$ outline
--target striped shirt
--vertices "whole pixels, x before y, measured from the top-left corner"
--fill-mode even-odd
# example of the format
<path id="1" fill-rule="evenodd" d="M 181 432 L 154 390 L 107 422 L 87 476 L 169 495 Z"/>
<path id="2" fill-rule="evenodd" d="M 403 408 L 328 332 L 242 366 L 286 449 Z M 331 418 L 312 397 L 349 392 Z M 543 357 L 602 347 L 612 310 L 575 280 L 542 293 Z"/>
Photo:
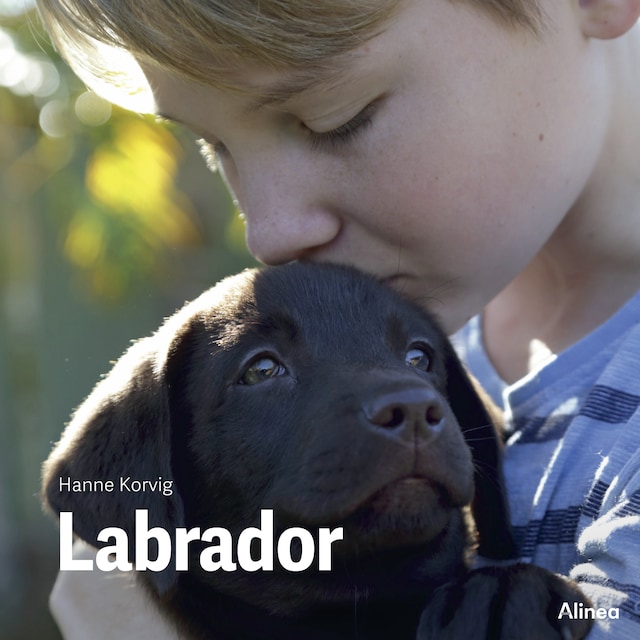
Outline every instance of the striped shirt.
<path id="1" fill-rule="evenodd" d="M 483 349 L 480 320 L 476 317 L 454 337 L 462 358 L 498 404 L 505 409 L 508 438 L 505 460 L 505 475 L 510 498 L 512 520 L 521 558 L 575 579 L 597 607 L 618 609 L 619 619 L 601 619 L 589 636 L 589 640 L 639 640 L 640 630 L 640 292 L 598 329 L 515 384 L 506 385 L 499 377 Z"/>

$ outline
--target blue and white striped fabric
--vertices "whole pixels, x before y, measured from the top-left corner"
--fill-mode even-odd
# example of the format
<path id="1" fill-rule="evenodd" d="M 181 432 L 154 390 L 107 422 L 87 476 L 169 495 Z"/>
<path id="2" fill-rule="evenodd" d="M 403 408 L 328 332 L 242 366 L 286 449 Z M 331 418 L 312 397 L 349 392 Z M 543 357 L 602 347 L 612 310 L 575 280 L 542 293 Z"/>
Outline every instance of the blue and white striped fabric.
<path id="1" fill-rule="evenodd" d="M 455 338 L 461 356 L 472 372 L 505 410 L 509 437 L 505 460 L 505 472 L 510 498 L 512 519 L 522 559 L 575 578 L 597 607 L 619 608 L 619 619 L 603 619 L 589 636 L 590 640 L 639 640 L 640 631 L 640 292 L 597 330 L 520 381 L 509 386 L 502 382 L 483 351 L 480 319 L 474 318 Z"/>

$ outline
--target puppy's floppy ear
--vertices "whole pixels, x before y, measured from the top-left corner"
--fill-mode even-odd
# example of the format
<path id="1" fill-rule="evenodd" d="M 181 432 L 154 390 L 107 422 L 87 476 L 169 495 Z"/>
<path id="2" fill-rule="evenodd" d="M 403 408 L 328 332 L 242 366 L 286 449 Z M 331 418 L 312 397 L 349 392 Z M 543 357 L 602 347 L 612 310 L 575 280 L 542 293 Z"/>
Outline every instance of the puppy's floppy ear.
<path id="1" fill-rule="evenodd" d="M 502 443 L 499 431 L 502 425 L 498 409 L 476 381 L 468 374 L 459 360 L 452 347 L 448 347 L 446 360 L 447 378 L 446 391 L 450 405 L 471 451 L 474 464 L 475 491 L 472 506 L 472 511 L 478 532 L 479 542 L 478 552 L 485 557 L 500 559 L 515 557 L 515 547 L 510 526 L 508 502 L 501 466 L 502 452 Z"/>
<path id="2" fill-rule="evenodd" d="M 116 364 L 112 370 L 96 387 L 76 412 L 43 468 L 43 500 L 57 516 L 61 511 L 73 511 L 75 533 L 89 544 L 98 547 L 106 545 L 96 540 L 97 534 L 106 527 L 115 526 L 125 530 L 129 538 L 129 557 L 134 561 L 134 526 L 136 509 L 147 509 L 149 514 L 149 527 L 159 526 L 171 532 L 183 524 L 184 517 L 182 501 L 175 488 L 171 466 L 171 429 L 168 397 L 164 376 L 164 356 L 158 354 L 161 338 L 157 335 L 136 342 Z M 160 594 L 166 592 L 176 581 L 175 567 L 170 563 L 165 571 L 148 574 Z M 73 491 L 68 483 L 75 481 L 113 481 L 113 491 Z M 128 492 L 127 477 L 131 480 L 159 482 L 152 491 Z"/>

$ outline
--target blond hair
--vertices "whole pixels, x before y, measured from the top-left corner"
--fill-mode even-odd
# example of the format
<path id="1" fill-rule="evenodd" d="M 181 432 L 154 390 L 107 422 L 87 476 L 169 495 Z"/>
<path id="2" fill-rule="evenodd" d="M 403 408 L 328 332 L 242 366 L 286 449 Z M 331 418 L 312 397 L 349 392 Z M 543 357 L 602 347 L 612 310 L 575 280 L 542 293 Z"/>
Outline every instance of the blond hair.
<path id="1" fill-rule="evenodd" d="M 39 12 L 55 46 L 74 70 L 87 85 L 114 102 L 137 111 L 153 112 L 149 88 L 138 63 L 155 65 L 184 78 L 220 87 L 234 88 L 229 73 L 249 63 L 275 70 L 303 70 L 307 73 L 329 71 L 340 57 L 380 32 L 401 4 L 399 0 L 37 0 Z M 491 13 L 508 24 L 525 27 L 535 32 L 540 21 L 537 0 L 463 0 Z"/>

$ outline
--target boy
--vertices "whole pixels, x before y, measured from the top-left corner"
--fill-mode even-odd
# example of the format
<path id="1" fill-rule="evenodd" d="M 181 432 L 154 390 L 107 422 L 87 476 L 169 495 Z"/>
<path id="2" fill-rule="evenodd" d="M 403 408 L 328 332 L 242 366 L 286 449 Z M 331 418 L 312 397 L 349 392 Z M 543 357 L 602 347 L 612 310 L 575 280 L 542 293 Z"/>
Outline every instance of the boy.
<path id="1" fill-rule="evenodd" d="M 211 160 L 214 155 L 244 214 L 249 250 L 269 265 L 297 259 L 350 263 L 380 276 L 436 311 L 451 334 L 459 330 L 460 348 L 473 371 L 505 409 L 511 432 L 504 464 L 521 558 L 575 578 L 597 606 L 607 611 L 590 638 L 640 638 L 640 331 L 640 66 L 639 0 L 441 0 L 211 1 L 39 0 L 45 21 L 62 52 L 91 87 L 119 102 L 182 122 L 200 137 Z M 92 593 L 64 575 L 53 602 L 62 626 L 73 639 L 83 612 L 74 609 L 74 592 Z M 146 93 L 113 89 L 115 71 L 122 71 L 132 88 L 146 83 Z M 113 587 L 100 595 L 103 612 L 111 612 L 118 598 Z M 122 49 L 117 57 L 91 38 Z M 118 636 L 127 635 L 125 615 Z"/>

